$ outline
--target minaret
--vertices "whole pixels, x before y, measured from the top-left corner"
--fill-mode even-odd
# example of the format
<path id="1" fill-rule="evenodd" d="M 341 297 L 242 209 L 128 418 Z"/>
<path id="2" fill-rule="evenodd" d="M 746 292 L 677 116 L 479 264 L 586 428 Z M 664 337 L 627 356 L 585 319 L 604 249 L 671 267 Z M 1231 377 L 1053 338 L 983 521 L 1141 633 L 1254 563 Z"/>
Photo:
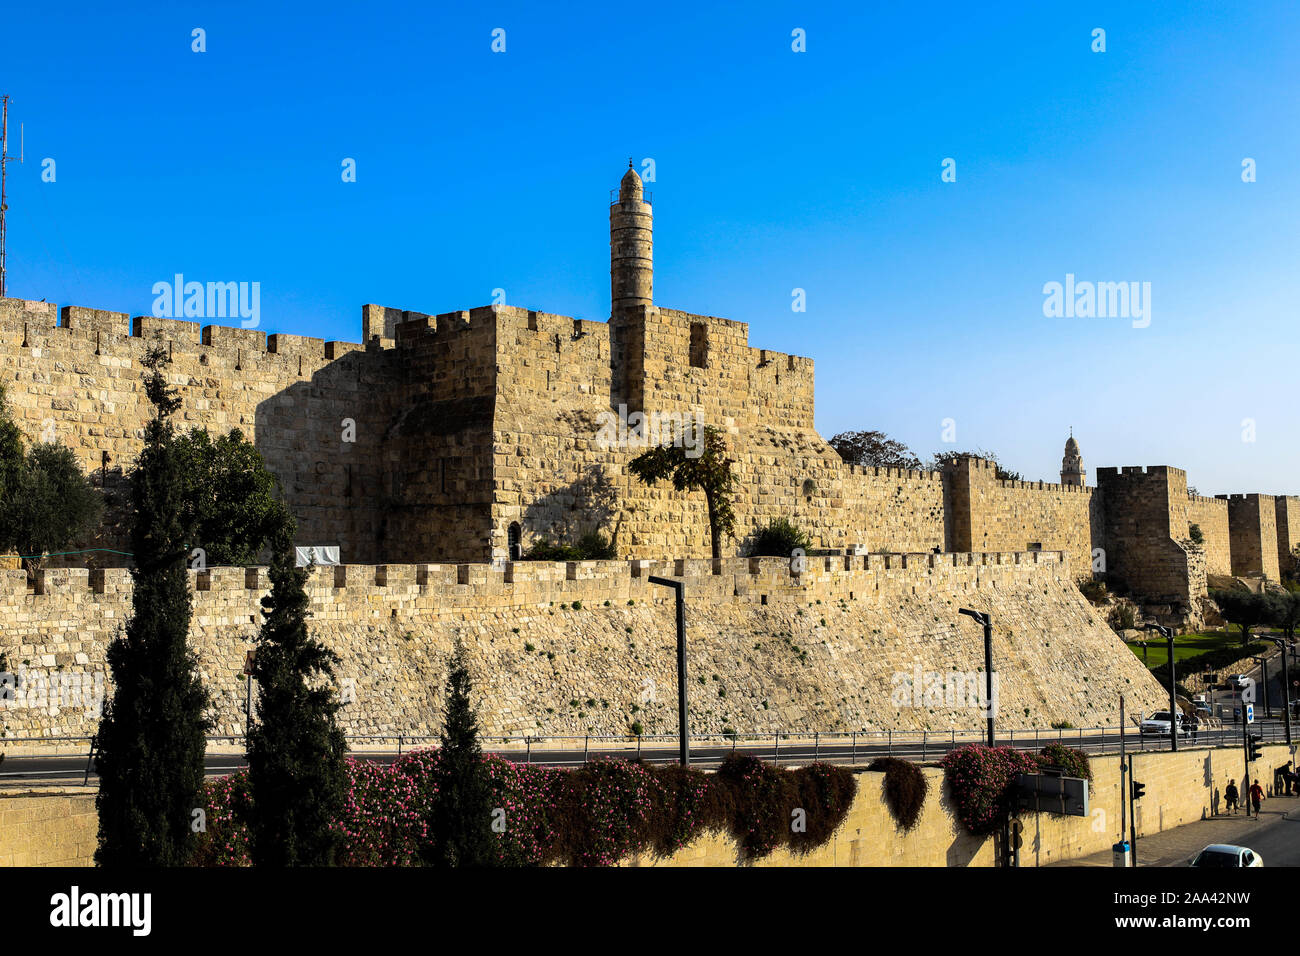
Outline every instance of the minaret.
<path id="1" fill-rule="evenodd" d="M 1074 438 L 1072 432 L 1065 445 L 1061 474 L 1061 485 L 1084 487 L 1086 473 L 1078 444 Z"/>
<path id="2" fill-rule="evenodd" d="M 621 181 L 617 200 L 610 205 L 610 222 L 612 319 L 628 308 L 652 305 L 653 267 L 652 212 L 650 203 L 645 200 L 642 182 L 629 161 L 629 167 Z"/>

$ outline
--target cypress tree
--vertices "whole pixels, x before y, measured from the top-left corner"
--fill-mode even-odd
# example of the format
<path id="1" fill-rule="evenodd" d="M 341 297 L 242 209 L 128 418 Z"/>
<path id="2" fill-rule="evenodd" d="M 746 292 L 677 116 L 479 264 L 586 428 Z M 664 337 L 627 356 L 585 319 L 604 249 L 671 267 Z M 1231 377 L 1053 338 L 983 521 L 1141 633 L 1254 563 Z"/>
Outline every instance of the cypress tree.
<path id="1" fill-rule="evenodd" d="M 286 514 L 275 536 L 270 570 L 271 592 L 263 601 L 264 621 L 258 638 L 252 677 L 258 681 L 257 718 L 249 722 L 248 757 L 254 811 L 252 848 L 253 862 L 260 866 L 324 866 L 333 864 L 338 844 L 338 832 L 331 827 L 341 812 L 346 796 L 345 740 L 335 721 L 340 704 L 331 684 L 338 656 L 310 636 L 307 626 L 308 601 L 305 589 L 307 570 L 296 566 L 292 543 L 294 522 Z"/>
<path id="2" fill-rule="evenodd" d="M 115 688 L 96 733 L 96 770 L 101 782 L 98 795 L 99 837 L 95 860 L 101 866 L 178 866 L 187 862 L 204 767 L 207 695 L 198 676 L 196 658 L 187 645 L 191 606 L 185 561 L 191 543 L 184 517 L 184 486 L 170 417 L 181 404 L 174 390 L 167 387 L 163 372 L 168 360 L 162 346 L 152 346 L 144 358 L 146 394 L 155 412 L 145 428 L 143 449 L 131 473 L 133 577 L 132 614 L 124 633 L 112 641 L 106 654 Z"/>
<path id="3" fill-rule="evenodd" d="M 477 719 L 470 699 L 471 684 L 464 645 L 457 641 L 446 686 L 446 716 L 440 738 L 440 753 L 434 777 L 437 788 L 431 830 L 434 865 L 445 867 L 458 866 L 490 866 L 498 861 L 497 845 L 492 830 L 493 801 L 478 739 Z"/>

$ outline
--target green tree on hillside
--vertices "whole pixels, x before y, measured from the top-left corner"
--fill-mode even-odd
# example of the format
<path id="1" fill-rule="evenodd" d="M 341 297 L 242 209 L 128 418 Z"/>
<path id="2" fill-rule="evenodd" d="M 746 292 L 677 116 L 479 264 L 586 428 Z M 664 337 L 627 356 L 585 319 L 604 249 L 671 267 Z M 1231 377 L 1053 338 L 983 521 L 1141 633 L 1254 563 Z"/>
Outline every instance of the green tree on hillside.
<path id="1" fill-rule="evenodd" d="M 1286 640 L 1290 641 L 1294 640 L 1296 631 L 1300 626 L 1300 592 L 1293 590 L 1288 590 L 1284 593 L 1267 594 L 1268 615 L 1267 623 L 1277 627 L 1282 631 Z"/>
<path id="2" fill-rule="evenodd" d="M 168 360 L 163 347 L 151 346 L 144 357 L 146 395 L 155 411 L 145 428 L 143 449 L 131 472 L 131 540 L 134 553 L 132 611 L 123 635 L 112 641 L 106 653 L 114 687 L 96 735 L 96 771 L 100 779 L 97 863 L 106 866 L 178 866 L 188 861 L 194 809 L 200 805 L 208 698 L 198 675 L 196 658 L 187 645 L 191 605 L 185 562 L 192 530 L 185 525 L 185 484 L 170 417 L 181 404 L 162 374 Z"/>
<path id="3" fill-rule="evenodd" d="M 305 589 L 308 571 L 296 566 L 293 544 L 293 521 L 285 520 L 275 534 L 269 575 L 272 589 L 262 602 L 264 618 L 254 658 L 253 677 L 258 683 L 256 718 L 249 723 L 248 758 L 252 799 L 256 810 L 252 827 L 252 855 L 256 866 L 324 866 L 333 864 L 340 836 L 330 825 L 339 815 L 346 798 L 345 740 L 335 721 L 340 704 L 332 682 L 339 657 L 311 636 L 307 627 L 308 601 Z"/>
<path id="4" fill-rule="evenodd" d="M 656 445 L 633 459 L 628 466 L 629 471 L 651 487 L 662 479 L 670 479 L 676 491 L 699 490 L 705 495 L 710 531 L 712 555 L 715 560 L 722 557 L 722 539 L 734 533 L 735 519 L 732 501 L 735 483 L 722 434 L 711 425 L 703 428 L 703 446 L 698 456 L 692 457 L 684 445 Z"/>
<path id="5" fill-rule="evenodd" d="M 1263 624 L 1268 623 L 1273 613 L 1268 596 L 1243 590 L 1214 590 L 1209 595 L 1218 606 L 1224 619 L 1240 629 L 1240 639 L 1242 646 L 1249 645 L 1253 629 Z"/>

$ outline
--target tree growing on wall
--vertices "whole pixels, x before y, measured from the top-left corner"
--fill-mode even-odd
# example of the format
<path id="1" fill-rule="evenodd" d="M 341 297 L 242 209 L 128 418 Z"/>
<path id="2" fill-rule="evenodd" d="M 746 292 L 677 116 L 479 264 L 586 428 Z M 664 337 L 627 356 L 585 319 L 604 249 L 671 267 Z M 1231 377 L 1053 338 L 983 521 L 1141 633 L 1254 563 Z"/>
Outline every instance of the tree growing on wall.
<path id="1" fill-rule="evenodd" d="M 40 567 L 46 554 L 69 546 L 98 523 L 102 510 L 102 499 L 83 474 L 72 451 L 55 443 L 39 443 L 25 449 L 24 436 L 10 415 L 2 387 L 0 387 L 0 552 L 15 550 L 24 557 L 24 564 L 30 571 Z"/>
<path id="2" fill-rule="evenodd" d="M 145 394 L 155 410 L 144 431 L 144 446 L 131 473 L 131 540 L 134 553 L 132 611 L 124 632 L 111 643 L 106 654 L 115 690 L 105 709 L 95 740 L 99 822 L 96 862 L 104 866 L 178 866 L 187 862 L 203 772 L 208 699 L 197 672 L 196 659 L 187 644 L 191 607 L 185 560 L 192 530 L 185 525 L 185 485 L 170 417 L 181 404 L 163 376 L 168 353 L 155 345 L 145 355 Z"/>
<path id="3" fill-rule="evenodd" d="M 253 444 L 237 429 L 213 439 L 204 428 L 177 437 L 176 445 L 186 486 L 185 498 L 195 532 L 194 545 L 203 548 L 209 565 L 256 565 L 263 550 L 270 545 L 286 519 L 286 512 L 279 499 L 279 482 Z"/>
<path id="4" fill-rule="evenodd" d="M 828 442 L 846 464 L 868 467 L 887 467 L 921 471 L 923 466 L 920 460 L 904 443 L 891 439 L 881 431 L 867 431 L 851 431 L 839 433 L 830 438 Z"/>
<path id="5" fill-rule="evenodd" d="M 346 798 L 345 740 L 335 721 L 340 704 L 332 682 L 339 657 L 311 636 L 307 628 L 308 602 L 305 587 L 308 571 L 296 566 L 293 544 L 294 523 L 286 518 L 275 533 L 269 572 L 271 591 L 262 601 L 264 620 L 257 642 L 252 675 L 258 686 L 256 720 L 249 721 L 248 758 L 254 812 L 251 855 L 256 866 L 324 866 L 334 864 L 340 833 L 330 825 L 339 817 Z"/>
<path id="6" fill-rule="evenodd" d="M 651 487 L 662 479 L 670 479 L 676 491 L 701 491 L 705 495 L 710 531 L 712 555 L 715 560 L 722 557 L 722 540 L 734 533 L 735 520 L 733 501 L 735 480 L 722 435 L 715 427 L 704 426 L 703 440 L 697 448 L 698 454 L 692 458 L 686 445 L 656 445 L 629 462 L 629 471 Z"/>
<path id="7" fill-rule="evenodd" d="M 0 505 L 0 550 L 17 549 L 29 571 L 41 567 L 47 554 L 69 547 L 97 524 L 103 509 L 101 497 L 81 471 L 74 454 L 69 448 L 53 443 L 40 443 L 29 448 Z"/>
<path id="8" fill-rule="evenodd" d="M 493 811 L 491 791 L 479 744 L 477 718 L 470 698 L 471 684 L 465 647 L 458 640 L 452 659 L 446 686 L 446 713 L 435 774 L 436 794 L 431 823 L 432 864 L 439 866 L 488 866 L 497 861 L 496 839 L 492 831 Z"/>

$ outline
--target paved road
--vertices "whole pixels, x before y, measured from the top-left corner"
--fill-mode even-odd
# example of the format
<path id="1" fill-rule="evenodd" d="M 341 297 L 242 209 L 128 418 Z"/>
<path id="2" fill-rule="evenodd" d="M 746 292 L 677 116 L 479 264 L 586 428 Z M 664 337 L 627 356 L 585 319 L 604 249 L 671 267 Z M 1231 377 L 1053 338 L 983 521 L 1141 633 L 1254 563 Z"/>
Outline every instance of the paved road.
<path id="1" fill-rule="evenodd" d="M 734 751 L 784 763 L 805 763 L 817 760 L 848 764 L 865 763 L 878 756 L 896 756 L 926 762 L 939 760 L 949 749 L 971 742 L 937 734 L 927 741 L 909 740 L 889 745 L 869 737 L 870 742 L 822 744 L 782 741 L 778 748 L 772 741 L 721 745 L 713 741 L 692 746 L 692 764 L 714 766 Z M 38 779 L 81 782 L 87 771 L 86 755 L 21 757 L 10 754 L 0 766 L 0 784 Z M 499 753 L 512 760 L 550 766 L 576 766 L 595 757 L 636 759 L 637 749 L 600 747 L 594 743 L 590 748 L 534 749 L 530 754 L 519 748 L 494 750 L 490 744 L 483 749 Z M 1093 753 L 1118 751 L 1118 734 L 1042 731 L 1036 736 L 1019 730 L 1016 737 L 998 735 L 998 742 L 1033 751 L 1059 739 L 1067 745 Z M 1229 725 L 1219 730 L 1201 733 L 1194 746 L 1188 738 L 1180 741 L 1180 749 L 1203 748 L 1215 745 L 1240 746 L 1241 728 Z M 225 775 L 246 765 L 242 754 L 208 754 L 205 761 L 207 775 Z M 678 759 L 678 747 L 658 742 L 644 746 L 638 756 L 651 763 L 671 763 Z M 1127 745 L 1132 752 L 1169 750 L 1169 740 L 1166 736 L 1128 734 Z M 353 752 L 353 757 L 389 764 L 397 757 L 396 752 Z M 1281 738 L 1279 722 L 1260 722 L 1267 739 Z"/>

